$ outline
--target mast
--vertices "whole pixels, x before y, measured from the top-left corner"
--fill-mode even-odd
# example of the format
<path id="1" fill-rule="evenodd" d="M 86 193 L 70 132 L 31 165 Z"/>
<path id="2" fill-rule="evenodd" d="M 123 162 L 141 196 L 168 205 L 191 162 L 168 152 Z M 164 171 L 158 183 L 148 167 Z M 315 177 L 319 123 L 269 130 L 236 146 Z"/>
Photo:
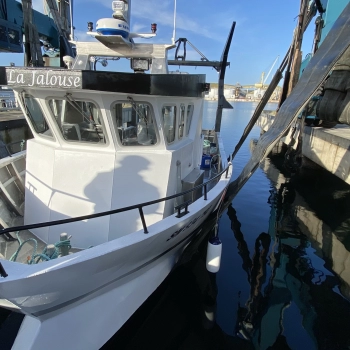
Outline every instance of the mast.
<path id="1" fill-rule="evenodd" d="M 25 45 L 24 66 L 44 66 L 39 37 L 36 27 L 33 23 L 33 19 L 32 0 L 22 0 L 23 22 L 24 31 L 25 37 Z"/>
<path id="2" fill-rule="evenodd" d="M 221 127 L 222 113 L 222 109 L 233 109 L 232 104 L 228 103 L 224 95 L 224 82 L 227 63 L 228 55 L 233 35 L 236 23 L 237 22 L 233 22 L 231 29 L 229 33 L 227 41 L 221 57 L 221 64 L 219 73 L 218 88 L 218 105 L 216 114 L 215 129 L 216 132 L 220 132 Z"/>

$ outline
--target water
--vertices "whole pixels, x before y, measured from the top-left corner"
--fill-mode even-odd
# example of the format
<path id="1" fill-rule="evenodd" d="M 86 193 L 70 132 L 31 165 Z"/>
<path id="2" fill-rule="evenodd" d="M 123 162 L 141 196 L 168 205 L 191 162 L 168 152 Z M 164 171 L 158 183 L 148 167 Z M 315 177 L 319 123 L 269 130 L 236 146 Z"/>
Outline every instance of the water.
<path id="1" fill-rule="evenodd" d="M 131 349 L 147 348 L 160 349 L 309 349 L 350 349 L 350 335 L 348 331 L 350 312 L 350 236 L 349 231 L 350 205 L 350 187 L 320 168 L 307 168 L 299 175 L 291 176 L 283 166 L 284 158 L 274 153 L 261 165 L 220 218 L 219 234 L 223 244 L 222 266 L 218 274 L 212 275 L 205 270 L 205 258 L 206 242 L 202 243 L 190 262 L 179 267 L 161 286 L 103 349 Z M 256 103 L 234 102 L 234 110 L 225 110 L 222 121 L 222 135 L 226 151 L 232 152 L 256 106 Z M 255 127 L 234 160 L 235 177 L 239 174 L 250 157 L 250 141 L 259 137 L 260 129 Z M 203 126 L 210 129 L 214 126 L 216 102 L 206 102 Z M 265 107 L 271 110 L 277 108 L 274 103 Z M 216 321 L 209 321 L 214 314 Z"/>
<path id="2" fill-rule="evenodd" d="M 291 177 L 283 165 L 283 158 L 274 152 L 259 168 L 225 211 L 220 220 L 219 235 L 223 243 L 222 265 L 218 275 L 209 274 L 205 268 L 206 241 L 195 242 L 185 259 L 185 263 L 178 267 L 114 337 L 102 349 L 232 349 L 328 349 L 350 349 L 350 335 L 348 328 L 350 313 L 350 237 L 349 230 L 350 187 L 326 172 L 317 168 L 307 168 L 300 174 Z M 225 110 L 222 121 L 222 135 L 226 151 L 232 152 L 256 106 L 256 103 L 234 102 L 234 110 Z M 250 141 L 259 137 L 260 129 L 255 127 L 233 162 L 236 177 L 250 158 Z M 203 126 L 210 129 L 214 126 L 216 102 L 206 102 Z M 0 327 L 0 350 L 10 348 L 9 342 L 4 345 L 4 335 Z M 266 109 L 273 109 L 277 106 L 271 103 Z M 13 325 L 19 324 L 14 315 Z"/>

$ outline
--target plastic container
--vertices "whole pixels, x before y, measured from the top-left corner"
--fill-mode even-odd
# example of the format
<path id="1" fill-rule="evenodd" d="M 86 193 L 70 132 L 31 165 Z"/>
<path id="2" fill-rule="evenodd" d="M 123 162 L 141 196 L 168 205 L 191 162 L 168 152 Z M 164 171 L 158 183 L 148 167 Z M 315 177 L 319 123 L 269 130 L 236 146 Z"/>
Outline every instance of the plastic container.
<path id="1" fill-rule="evenodd" d="M 210 169 L 211 163 L 211 156 L 206 154 L 203 154 L 201 164 L 201 169 Z"/>

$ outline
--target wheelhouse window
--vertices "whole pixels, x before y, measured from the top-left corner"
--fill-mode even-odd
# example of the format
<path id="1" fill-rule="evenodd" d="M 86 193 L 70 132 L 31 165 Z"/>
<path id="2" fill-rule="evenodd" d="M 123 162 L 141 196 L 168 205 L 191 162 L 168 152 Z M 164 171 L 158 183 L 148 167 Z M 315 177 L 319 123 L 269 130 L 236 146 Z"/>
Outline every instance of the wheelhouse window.
<path id="1" fill-rule="evenodd" d="M 64 139 L 68 141 L 78 141 L 92 143 L 106 143 L 105 133 L 102 125 L 100 111 L 94 103 L 87 101 L 75 101 L 72 97 L 68 97 L 65 99 L 50 99 L 48 103 Z"/>
<path id="2" fill-rule="evenodd" d="M 51 137 L 53 137 L 52 133 L 50 129 L 42 111 L 38 102 L 33 97 L 29 95 L 25 95 L 24 98 L 24 103 L 26 114 L 30 121 L 36 133 Z"/>
<path id="3" fill-rule="evenodd" d="M 185 121 L 185 113 L 186 109 L 184 104 L 181 104 L 180 107 L 180 116 L 179 121 L 178 138 L 181 139 L 182 139 L 184 133 Z"/>
<path id="4" fill-rule="evenodd" d="M 194 105 L 190 104 L 189 106 L 188 104 L 187 110 L 186 127 L 186 136 L 190 135 L 189 134 L 190 129 L 191 125 L 192 118 L 194 109 Z"/>
<path id="5" fill-rule="evenodd" d="M 175 138 L 176 124 L 176 106 L 163 106 L 162 111 L 162 116 L 163 120 L 164 130 L 165 139 L 166 139 L 168 143 L 170 143 L 174 142 Z"/>
<path id="6" fill-rule="evenodd" d="M 117 133 L 120 143 L 124 146 L 148 146 L 157 144 L 158 140 L 157 139 L 156 128 L 152 109 L 150 105 L 142 102 L 129 101 L 127 102 L 117 102 L 112 109 L 112 114 L 115 121 L 115 125 L 117 129 Z"/>

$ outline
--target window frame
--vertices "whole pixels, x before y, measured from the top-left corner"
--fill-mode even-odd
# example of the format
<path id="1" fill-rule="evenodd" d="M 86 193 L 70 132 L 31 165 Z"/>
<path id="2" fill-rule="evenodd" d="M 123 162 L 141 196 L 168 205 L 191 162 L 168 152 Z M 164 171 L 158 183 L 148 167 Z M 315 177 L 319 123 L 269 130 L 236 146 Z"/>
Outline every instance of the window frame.
<path id="1" fill-rule="evenodd" d="M 54 133 L 52 129 L 52 125 L 50 125 L 49 120 L 45 114 L 44 110 L 42 107 L 39 99 L 31 94 L 27 92 L 24 92 L 24 96 L 22 100 L 20 102 L 23 106 L 27 120 L 29 121 L 32 131 L 33 129 L 34 134 L 38 136 L 51 141 L 55 141 L 55 137 Z M 28 106 L 27 108 L 26 98 L 29 97 L 33 100 L 35 101 L 35 102 L 39 108 L 42 114 L 43 119 L 47 125 L 47 129 L 43 132 L 39 132 L 36 127 L 36 125 L 33 121 L 30 115 L 32 115 L 27 113 Z M 51 135 L 43 133 L 48 130 L 49 130 L 51 134 Z"/>
<path id="2" fill-rule="evenodd" d="M 179 112 L 180 110 L 178 121 L 178 128 L 177 126 L 178 134 L 178 139 L 179 141 L 183 139 L 185 135 L 185 131 L 186 115 L 186 104 L 182 102 L 180 104 Z M 180 138 L 180 129 L 182 125 L 182 134 Z M 183 111 L 183 115 L 182 116 L 182 111 Z M 183 110 L 182 109 L 183 106 Z"/>
<path id="3" fill-rule="evenodd" d="M 179 110 L 178 105 L 177 103 L 163 103 L 161 108 L 161 112 L 160 114 L 163 132 L 164 139 L 166 144 L 169 145 L 174 144 L 177 140 L 178 142 L 178 129 L 179 125 L 177 115 L 177 110 Z M 169 143 L 165 132 L 165 127 L 163 109 L 166 107 L 175 107 L 175 120 L 173 124 L 174 130 L 174 140 L 170 142 Z"/>
<path id="4" fill-rule="evenodd" d="M 81 145 L 84 147 L 87 145 L 101 147 L 106 147 L 110 144 L 108 136 L 106 124 L 100 106 L 96 101 L 89 98 L 82 98 L 74 96 L 73 97 L 76 102 L 88 102 L 94 104 L 98 111 L 101 123 L 101 126 L 103 135 L 104 135 L 105 142 L 94 142 L 82 140 L 70 140 L 65 138 L 63 134 L 63 130 L 62 130 L 50 105 L 50 101 L 55 100 L 65 101 L 68 103 L 64 96 L 50 96 L 45 99 L 46 104 L 46 108 L 47 108 L 53 121 L 55 129 L 59 136 L 60 140 L 70 145 Z"/>
<path id="5" fill-rule="evenodd" d="M 118 146 L 122 147 L 125 149 L 131 149 L 137 147 L 152 147 L 150 148 L 157 147 L 160 143 L 160 135 L 158 130 L 158 126 L 157 119 L 153 106 L 153 104 L 149 101 L 139 100 L 135 100 L 133 101 L 137 104 L 144 104 L 148 106 L 152 116 L 154 128 L 156 138 L 156 142 L 152 144 L 146 145 L 139 144 L 135 145 L 127 145 L 123 144 L 122 140 L 119 135 L 117 121 L 116 113 L 114 110 L 117 104 L 121 104 L 125 103 L 128 104 L 132 104 L 131 101 L 124 99 L 118 99 L 120 100 L 113 101 L 110 106 L 110 113 L 114 130 L 114 134 L 116 138 Z"/>
<path id="6" fill-rule="evenodd" d="M 192 123 L 193 119 L 194 109 L 195 108 L 194 103 L 188 103 L 187 106 L 185 122 L 185 126 L 184 135 L 187 137 L 189 137 Z M 190 106 L 192 107 L 191 112 L 191 114 L 189 126 L 188 125 L 188 119 L 189 114 L 188 113 L 188 109 Z"/>

